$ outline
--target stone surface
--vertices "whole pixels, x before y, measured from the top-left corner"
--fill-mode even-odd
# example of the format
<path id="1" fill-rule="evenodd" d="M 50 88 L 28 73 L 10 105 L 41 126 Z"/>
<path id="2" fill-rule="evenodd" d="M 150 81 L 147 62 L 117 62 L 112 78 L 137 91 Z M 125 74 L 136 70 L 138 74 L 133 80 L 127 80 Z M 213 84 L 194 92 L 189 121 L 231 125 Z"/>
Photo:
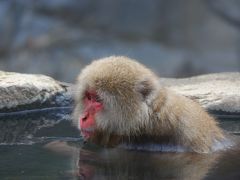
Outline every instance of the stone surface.
<path id="1" fill-rule="evenodd" d="M 231 114 L 236 113 L 240 113 L 240 73 L 220 73 L 216 74 L 212 74 L 199 76 L 188 78 L 181 79 L 161 78 L 160 83 L 164 86 L 166 86 L 175 91 L 179 93 L 197 101 L 205 108 L 210 111 L 220 111 L 225 112 Z"/>
<path id="2" fill-rule="evenodd" d="M 48 76 L 40 75 L 23 74 L 6 72 L 0 71 L 0 115 L 4 113 L 16 111 L 26 110 L 47 108 L 52 107 L 56 107 L 69 106 L 71 103 L 71 97 L 67 85 L 56 81 Z"/>

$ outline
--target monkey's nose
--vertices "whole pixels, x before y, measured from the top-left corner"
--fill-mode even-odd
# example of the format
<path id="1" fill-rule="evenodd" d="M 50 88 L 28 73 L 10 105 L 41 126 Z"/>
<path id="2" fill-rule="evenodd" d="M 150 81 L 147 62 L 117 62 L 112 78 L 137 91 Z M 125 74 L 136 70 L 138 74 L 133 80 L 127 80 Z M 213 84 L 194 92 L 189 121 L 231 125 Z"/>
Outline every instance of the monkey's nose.
<path id="1" fill-rule="evenodd" d="M 82 116 L 81 121 L 84 121 L 82 122 L 86 121 L 89 115 L 89 113 L 84 113 L 83 118 Z"/>

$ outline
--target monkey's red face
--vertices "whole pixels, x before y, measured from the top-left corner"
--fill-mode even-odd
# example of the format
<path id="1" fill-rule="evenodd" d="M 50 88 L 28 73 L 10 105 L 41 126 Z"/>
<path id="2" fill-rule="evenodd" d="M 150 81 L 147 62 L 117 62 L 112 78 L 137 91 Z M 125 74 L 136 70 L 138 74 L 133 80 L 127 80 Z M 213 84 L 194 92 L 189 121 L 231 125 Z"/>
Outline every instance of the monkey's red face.
<path id="1" fill-rule="evenodd" d="M 99 97 L 96 92 L 92 91 L 88 91 L 85 93 L 84 100 L 83 98 L 84 111 L 82 117 L 80 117 L 80 125 L 81 133 L 85 139 L 87 139 L 91 137 L 94 133 L 96 126 L 95 118 L 96 114 L 102 110 L 103 109 L 103 105 Z"/>

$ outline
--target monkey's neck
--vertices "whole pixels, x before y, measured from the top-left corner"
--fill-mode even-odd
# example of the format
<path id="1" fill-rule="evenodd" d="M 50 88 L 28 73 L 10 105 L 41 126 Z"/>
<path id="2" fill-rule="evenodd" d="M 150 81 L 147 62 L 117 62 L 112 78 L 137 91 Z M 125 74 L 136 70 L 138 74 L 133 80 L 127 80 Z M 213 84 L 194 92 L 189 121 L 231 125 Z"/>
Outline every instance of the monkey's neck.
<path id="1" fill-rule="evenodd" d="M 145 134 L 142 134 L 138 136 L 134 136 L 124 137 L 122 138 L 122 142 L 128 144 L 174 144 L 175 142 L 175 140 L 170 136 L 153 136 Z"/>
<path id="2" fill-rule="evenodd" d="M 122 144 L 121 144 L 118 146 L 125 149 L 136 150 L 150 151 L 154 151 L 159 152 L 157 151 L 166 152 L 186 152 L 191 151 L 190 149 L 179 144 L 170 136 L 157 136 L 159 137 L 146 135 L 142 134 L 144 135 L 136 136 L 125 137 Z"/>
<path id="3" fill-rule="evenodd" d="M 133 136 L 122 136 L 114 134 L 110 134 L 106 135 L 106 133 L 98 132 L 98 134 L 91 139 L 93 143 L 97 144 L 104 147 L 120 147 L 128 149 L 142 150 L 147 151 L 153 151 L 174 152 L 193 152 L 191 151 L 200 152 L 204 152 L 203 150 L 195 149 L 190 148 L 192 147 L 187 146 L 180 142 L 175 138 L 171 135 L 154 136 L 146 134 L 137 135 Z M 212 146 L 212 147 L 208 152 L 219 150 L 228 147 L 232 142 L 225 139 L 226 140 L 215 141 Z"/>
<path id="4" fill-rule="evenodd" d="M 126 136 L 114 134 L 113 133 L 109 134 L 102 132 L 96 132 L 94 136 L 91 139 L 92 142 L 99 145 L 107 147 L 114 147 L 121 144 L 133 144 L 137 145 L 144 144 L 169 144 L 173 145 L 176 144 L 175 140 L 170 136 L 154 136 L 146 134 L 136 135 Z"/>

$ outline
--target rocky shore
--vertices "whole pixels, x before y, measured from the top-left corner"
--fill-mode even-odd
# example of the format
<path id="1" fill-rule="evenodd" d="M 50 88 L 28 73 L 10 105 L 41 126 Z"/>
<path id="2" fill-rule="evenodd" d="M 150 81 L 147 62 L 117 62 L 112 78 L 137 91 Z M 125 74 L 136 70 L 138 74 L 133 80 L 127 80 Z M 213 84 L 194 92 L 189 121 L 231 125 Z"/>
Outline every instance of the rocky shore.
<path id="1" fill-rule="evenodd" d="M 65 129 L 59 124 L 68 122 L 69 131 L 75 131 L 73 127 L 70 126 L 71 112 L 73 104 L 73 85 L 57 81 L 47 76 L 42 75 L 24 74 L 0 71 L 0 143 L 13 142 L 17 142 L 27 137 L 31 138 L 33 134 L 39 134 L 42 136 L 47 136 L 50 132 L 55 136 L 61 136 L 63 133 L 52 133 L 57 125 L 61 129 Z M 236 119 L 240 120 L 240 73 L 219 73 L 217 74 L 212 74 L 204 75 L 181 79 L 165 78 L 160 78 L 160 84 L 169 88 L 200 103 L 204 108 L 218 117 L 226 119 Z M 239 131 L 239 127 L 233 131 Z M 48 133 L 41 133 L 40 131 Z M 52 130 L 47 131 L 49 128 Z M 77 134 L 72 133 L 76 136 Z"/>

